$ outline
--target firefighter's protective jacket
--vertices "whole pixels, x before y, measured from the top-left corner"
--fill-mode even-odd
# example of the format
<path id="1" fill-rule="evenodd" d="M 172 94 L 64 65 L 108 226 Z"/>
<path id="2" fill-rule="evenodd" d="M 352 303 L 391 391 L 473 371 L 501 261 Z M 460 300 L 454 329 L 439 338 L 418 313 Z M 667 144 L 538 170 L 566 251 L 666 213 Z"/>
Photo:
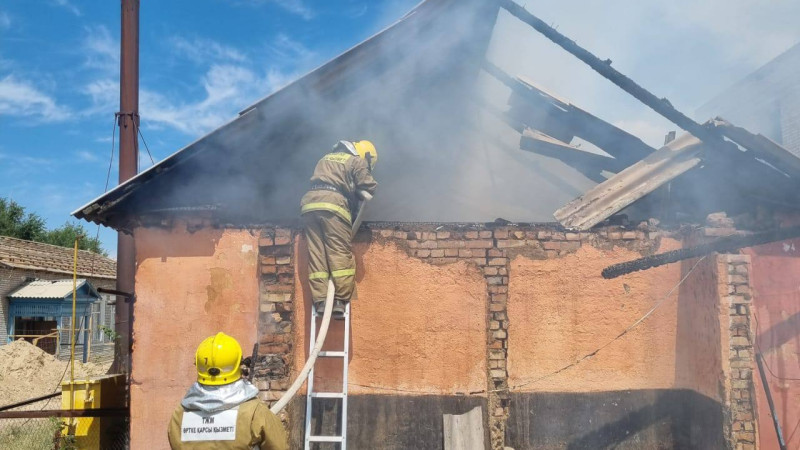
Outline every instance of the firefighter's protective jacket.
<path id="1" fill-rule="evenodd" d="M 334 213 L 351 225 L 353 219 L 351 208 L 355 207 L 355 196 L 357 191 L 363 190 L 373 195 L 377 187 L 377 183 L 370 172 L 367 162 L 363 158 L 344 152 L 333 152 L 325 155 L 317 164 L 311 179 L 311 188 L 301 200 L 301 212 L 304 214 L 311 211 L 326 210 Z M 332 189 L 322 189 L 328 185 Z"/>
<path id="2" fill-rule="evenodd" d="M 191 387 L 181 403 L 174 412 L 169 427 L 168 436 L 171 448 L 175 450 L 248 450 L 252 449 L 269 450 L 288 450 L 286 433 L 280 419 L 268 409 L 266 405 L 257 399 L 258 389 L 242 379 L 230 384 L 218 386 L 207 386 L 196 383 Z"/>

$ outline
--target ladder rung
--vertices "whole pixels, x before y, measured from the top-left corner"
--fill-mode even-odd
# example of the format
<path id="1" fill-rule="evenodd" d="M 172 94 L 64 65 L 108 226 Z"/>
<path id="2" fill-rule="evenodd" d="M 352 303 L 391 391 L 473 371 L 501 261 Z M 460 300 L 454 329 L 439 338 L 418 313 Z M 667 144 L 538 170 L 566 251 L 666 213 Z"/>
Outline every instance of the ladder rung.
<path id="1" fill-rule="evenodd" d="M 321 351 L 318 356 L 323 357 L 344 357 L 347 353 L 343 351 Z"/>
<path id="2" fill-rule="evenodd" d="M 311 442 L 342 442 L 342 437 L 340 436 L 309 436 L 308 440 Z"/>
<path id="3" fill-rule="evenodd" d="M 342 398 L 346 397 L 344 393 L 326 392 L 317 392 L 315 393 L 311 393 L 311 397 L 314 398 Z"/>

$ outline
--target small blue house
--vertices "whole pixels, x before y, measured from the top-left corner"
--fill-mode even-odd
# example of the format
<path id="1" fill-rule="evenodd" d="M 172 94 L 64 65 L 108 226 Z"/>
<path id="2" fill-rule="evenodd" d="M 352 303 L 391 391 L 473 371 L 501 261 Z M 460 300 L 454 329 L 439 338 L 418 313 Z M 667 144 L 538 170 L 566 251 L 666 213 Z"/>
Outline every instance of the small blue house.
<path id="1" fill-rule="evenodd" d="M 68 279 L 60 280 L 36 280 L 27 282 L 9 295 L 8 334 L 10 340 L 51 334 L 57 352 L 60 342 L 68 343 L 70 338 L 73 291 L 73 280 Z M 92 327 L 91 320 L 93 304 L 102 298 L 89 281 L 78 278 L 76 293 L 76 312 L 75 333 L 76 345 L 83 347 L 83 362 L 88 361 L 89 333 Z"/>

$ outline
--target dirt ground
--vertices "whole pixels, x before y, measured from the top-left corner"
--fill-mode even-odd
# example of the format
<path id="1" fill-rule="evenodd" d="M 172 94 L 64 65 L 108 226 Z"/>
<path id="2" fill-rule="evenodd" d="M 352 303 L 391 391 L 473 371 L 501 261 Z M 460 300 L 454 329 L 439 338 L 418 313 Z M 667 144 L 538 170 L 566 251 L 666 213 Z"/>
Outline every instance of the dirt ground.
<path id="1" fill-rule="evenodd" d="M 0 406 L 56 392 L 60 387 L 61 380 L 69 380 L 69 363 L 58 359 L 35 346 L 23 340 L 19 340 L 0 347 Z M 110 363 L 100 364 L 75 362 L 75 378 L 80 379 L 90 376 L 104 375 L 108 370 Z M 51 399 L 52 406 L 60 405 L 60 398 Z M 40 402 L 36 407 L 42 407 Z"/>

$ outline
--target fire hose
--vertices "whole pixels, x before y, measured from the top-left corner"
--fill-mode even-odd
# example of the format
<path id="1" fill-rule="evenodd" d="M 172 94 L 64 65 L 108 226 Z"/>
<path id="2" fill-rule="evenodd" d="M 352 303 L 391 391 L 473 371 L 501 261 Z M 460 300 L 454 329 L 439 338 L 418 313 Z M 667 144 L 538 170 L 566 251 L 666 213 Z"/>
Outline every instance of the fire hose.
<path id="1" fill-rule="evenodd" d="M 335 290 L 332 279 L 329 279 L 324 311 L 320 328 L 315 344 L 310 353 L 307 361 L 297 377 L 291 386 L 283 396 L 270 408 L 272 412 L 276 414 L 280 412 L 292 399 L 306 380 L 317 359 L 319 353 L 324 343 L 329 327 L 334 301 L 334 296 Z M 358 213 L 352 227 L 351 239 L 355 236 L 361 224 L 366 204 L 372 199 L 372 195 L 364 191 L 359 191 L 358 195 L 363 200 L 360 205 Z M 313 316 L 311 320 L 316 320 Z M 343 362 L 347 365 L 347 360 Z"/>

